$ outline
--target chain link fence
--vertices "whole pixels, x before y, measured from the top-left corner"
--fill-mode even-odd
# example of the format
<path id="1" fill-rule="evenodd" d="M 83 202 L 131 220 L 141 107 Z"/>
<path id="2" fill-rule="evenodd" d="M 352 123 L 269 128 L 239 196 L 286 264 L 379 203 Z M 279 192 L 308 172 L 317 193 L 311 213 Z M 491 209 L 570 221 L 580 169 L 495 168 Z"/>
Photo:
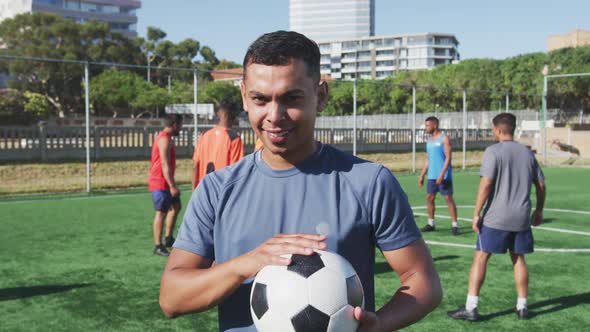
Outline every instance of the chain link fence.
<path id="1" fill-rule="evenodd" d="M 48 59 L 0 56 L 4 68 L 24 63 L 39 70 L 21 75 L 3 75 L 0 92 L 0 195 L 35 192 L 84 191 L 145 186 L 153 140 L 163 126 L 161 118 L 166 112 L 184 113 L 184 130 L 175 138 L 178 158 L 176 177 L 180 183 L 190 183 L 192 167 L 191 157 L 199 133 L 215 124 L 214 107 L 224 100 L 241 105 L 239 86 L 242 70 L 210 71 L 182 68 L 156 67 Z M 373 156 L 377 160 L 388 163 L 380 154 L 407 153 L 402 167 L 412 172 L 420 168 L 427 137 L 424 131 L 424 121 L 429 115 L 440 118 L 440 126 L 452 139 L 455 168 L 464 168 L 478 165 L 482 153 L 470 153 L 471 150 L 481 150 L 495 141 L 491 131 L 491 119 L 500 112 L 507 111 L 515 113 L 518 119 L 517 138 L 538 152 L 543 151 L 543 142 L 547 143 L 548 164 L 583 163 L 589 150 L 581 142 L 590 141 L 583 130 L 590 121 L 590 114 L 585 110 L 567 111 L 558 108 L 547 110 L 548 128 L 546 133 L 542 129 L 541 95 L 532 93 L 516 95 L 497 91 L 469 90 L 452 87 L 423 86 L 418 84 L 396 84 L 385 81 L 328 81 L 331 93 L 328 106 L 316 119 L 316 139 L 353 153 Z M 236 130 L 243 139 L 246 153 L 253 151 L 256 138 L 245 113 L 240 116 Z M 43 73 L 49 66 L 56 75 L 45 77 L 44 84 L 29 84 L 27 77 Z"/>

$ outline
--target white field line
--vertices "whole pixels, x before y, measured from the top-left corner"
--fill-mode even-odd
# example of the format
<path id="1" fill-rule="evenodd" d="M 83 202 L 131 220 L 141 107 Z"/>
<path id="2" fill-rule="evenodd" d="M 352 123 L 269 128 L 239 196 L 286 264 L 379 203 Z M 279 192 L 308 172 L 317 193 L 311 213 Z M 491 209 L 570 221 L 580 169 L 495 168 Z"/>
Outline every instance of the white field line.
<path id="1" fill-rule="evenodd" d="M 21 204 L 40 202 L 55 201 L 69 201 L 86 200 L 103 199 L 107 199 L 125 197 L 143 195 L 149 195 L 149 192 L 136 192 L 138 193 L 118 194 L 111 194 L 92 196 L 63 197 L 55 198 L 28 199 L 24 200 L 16 200 L 0 201 L 0 205 Z"/>
<path id="2" fill-rule="evenodd" d="M 563 209 L 549 208 L 544 208 L 544 211 L 559 212 L 577 214 L 586 215 L 590 215 L 590 211 L 576 210 Z M 470 205 L 457 205 L 457 208 L 473 208 L 476 206 Z M 417 207 L 413 207 L 413 209 L 422 210 L 424 210 L 428 208 L 425 206 L 415 206 Z"/>
<path id="3" fill-rule="evenodd" d="M 581 248 L 577 249 L 570 249 L 548 248 L 535 248 L 534 250 L 537 252 L 556 252 L 575 253 L 579 252 L 590 253 L 590 249 Z M 446 242 L 432 241 L 424 241 L 429 245 L 443 246 L 452 247 L 457 247 L 471 249 L 475 249 L 475 245 L 469 245 L 453 243 Z"/>
<path id="4" fill-rule="evenodd" d="M 590 232 L 586 232 L 570 230 L 557 228 L 553 228 L 538 226 L 533 226 L 533 229 L 539 229 L 543 230 L 556 232 L 573 234 L 590 236 Z M 429 214 L 425 213 L 414 212 L 414 215 L 423 216 L 429 216 L 427 215 Z M 452 219 L 448 216 L 444 215 L 438 215 L 437 218 L 448 219 Z M 465 221 L 470 222 L 473 220 L 466 218 L 458 218 L 458 221 Z"/>

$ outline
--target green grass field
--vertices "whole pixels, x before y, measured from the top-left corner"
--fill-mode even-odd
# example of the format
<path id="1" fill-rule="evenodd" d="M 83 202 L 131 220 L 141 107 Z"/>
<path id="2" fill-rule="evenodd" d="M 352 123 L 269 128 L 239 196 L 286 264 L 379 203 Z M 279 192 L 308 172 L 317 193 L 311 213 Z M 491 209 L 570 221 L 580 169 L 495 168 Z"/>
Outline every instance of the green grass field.
<path id="1" fill-rule="evenodd" d="M 214 331 L 218 328 L 215 311 L 168 320 L 159 309 L 158 300 L 159 280 L 166 259 L 152 255 L 151 232 L 152 209 L 150 195 L 142 190 L 123 193 L 85 196 L 36 196 L 27 201 L 25 197 L 0 201 L 2 262 L 0 266 L 0 331 L 140 331 L 179 330 Z M 474 323 L 452 321 L 445 312 L 465 303 L 467 277 L 473 251 L 469 248 L 432 244 L 430 248 L 443 283 L 444 297 L 441 306 L 423 320 L 407 329 L 417 331 L 494 331 L 519 329 L 525 331 L 581 331 L 590 327 L 590 281 L 590 252 L 537 252 L 527 257 L 530 271 L 530 287 L 529 306 L 535 317 L 528 321 L 517 321 L 513 311 L 516 298 L 509 255 L 494 256 L 490 263 L 486 282 L 480 297 L 480 309 L 485 321 Z M 545 214 L 546 222 L 544 226 L 555 230 L 535 229 L 536 248 L 555 249 L 590 248 L 590 169 L 545 169 L 548 186 L 547 208 L 586 211 L 585 214 L 547 210 Z M 451 236 L 447 208 L 438 199 L 438 232 L 425 234 L 425 240 L 455 244 L 474 245 L 475 237 L 466 221 L 459 222 L 464 234 L 458 237 Z M 470 218 L 478 179 L 477 172 L 455 173 L 455 195 L 461 218 Z M 376 297 L 378 306 L 389 298 L 400 283 L 378 254 L 376 281 Z M 399 179 L 408 194 L 417 214 L 424 213 L 424 191 L 416 186 L 417 176 L 401 175 Z M 188 188 L 184 189 L 183 202 L 189 200 Z M 423 225 L 425 217 L 417 215 L 416 222 Z M 580 234 L 558 232 L 554 229 L 576 231 Z"/>

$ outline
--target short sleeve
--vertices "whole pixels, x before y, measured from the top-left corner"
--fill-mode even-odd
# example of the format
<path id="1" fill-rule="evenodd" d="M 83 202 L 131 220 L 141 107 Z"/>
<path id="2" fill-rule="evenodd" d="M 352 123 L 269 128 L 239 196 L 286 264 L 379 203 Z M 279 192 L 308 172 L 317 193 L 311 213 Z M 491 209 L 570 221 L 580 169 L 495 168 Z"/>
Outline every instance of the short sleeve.
<path id="1" fill-rule="evenodd" d="M 376 177 L 373 190 L 372 201 L 370 205 L 371 211 L 372 224 L 374 231 L 375 242 L 381 250 L 386 251 L 398 249 L 409 245 L 415 241 L 421 238 L 421 234 L 417 227 L 413 217 L 413 213 L 405 193 L 397 180 L 390 171 L 383 167 L 381 167 Z"/>
<path id="2" fill-rule="evenodd" d="M 496 178 L 497 170 L 495 156 L 491 149 L 487 148 L 484 153 L 482 164 L 480 170 L 480 176 L 482 177 L 486 177 L 491 179 L 495 179 Z"/>
<path id="3" fill-rule="evenodd" d="M 193 193 L 185 212 L 183 220 L 173 247 L 194 253 L 213 260 L 215 259 L 214 250 L 214 233 L 216 192 L 214 189 L 214 185 L 209 177 L 205 177 Z"/>

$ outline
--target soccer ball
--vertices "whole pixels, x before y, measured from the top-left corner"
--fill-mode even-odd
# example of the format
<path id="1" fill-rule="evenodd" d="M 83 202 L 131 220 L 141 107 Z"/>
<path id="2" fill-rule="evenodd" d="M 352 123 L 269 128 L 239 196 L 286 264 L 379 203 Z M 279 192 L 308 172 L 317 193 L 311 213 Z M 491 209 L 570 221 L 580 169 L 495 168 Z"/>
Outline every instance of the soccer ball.
<path id="1" fill-rule="evenodd" d="M 317 250 L 314 254 L 307 256 L 295 254 L 291 256 L 292 265 L 286 266 L 269 265 L 263 268 L 257 275 L 253 283 L 250 298 L 250 309 L 253 321 L 258 331 L 304 331 L 308 332 L 323 331 L 333 331 L 344 332 L 357 330 L 358 323 L 353 316 L 354 307 L 359 306 L 364 308 L 364 294 L 361 282 L 351 264 L 343 257 L 334 253 Z"/>

